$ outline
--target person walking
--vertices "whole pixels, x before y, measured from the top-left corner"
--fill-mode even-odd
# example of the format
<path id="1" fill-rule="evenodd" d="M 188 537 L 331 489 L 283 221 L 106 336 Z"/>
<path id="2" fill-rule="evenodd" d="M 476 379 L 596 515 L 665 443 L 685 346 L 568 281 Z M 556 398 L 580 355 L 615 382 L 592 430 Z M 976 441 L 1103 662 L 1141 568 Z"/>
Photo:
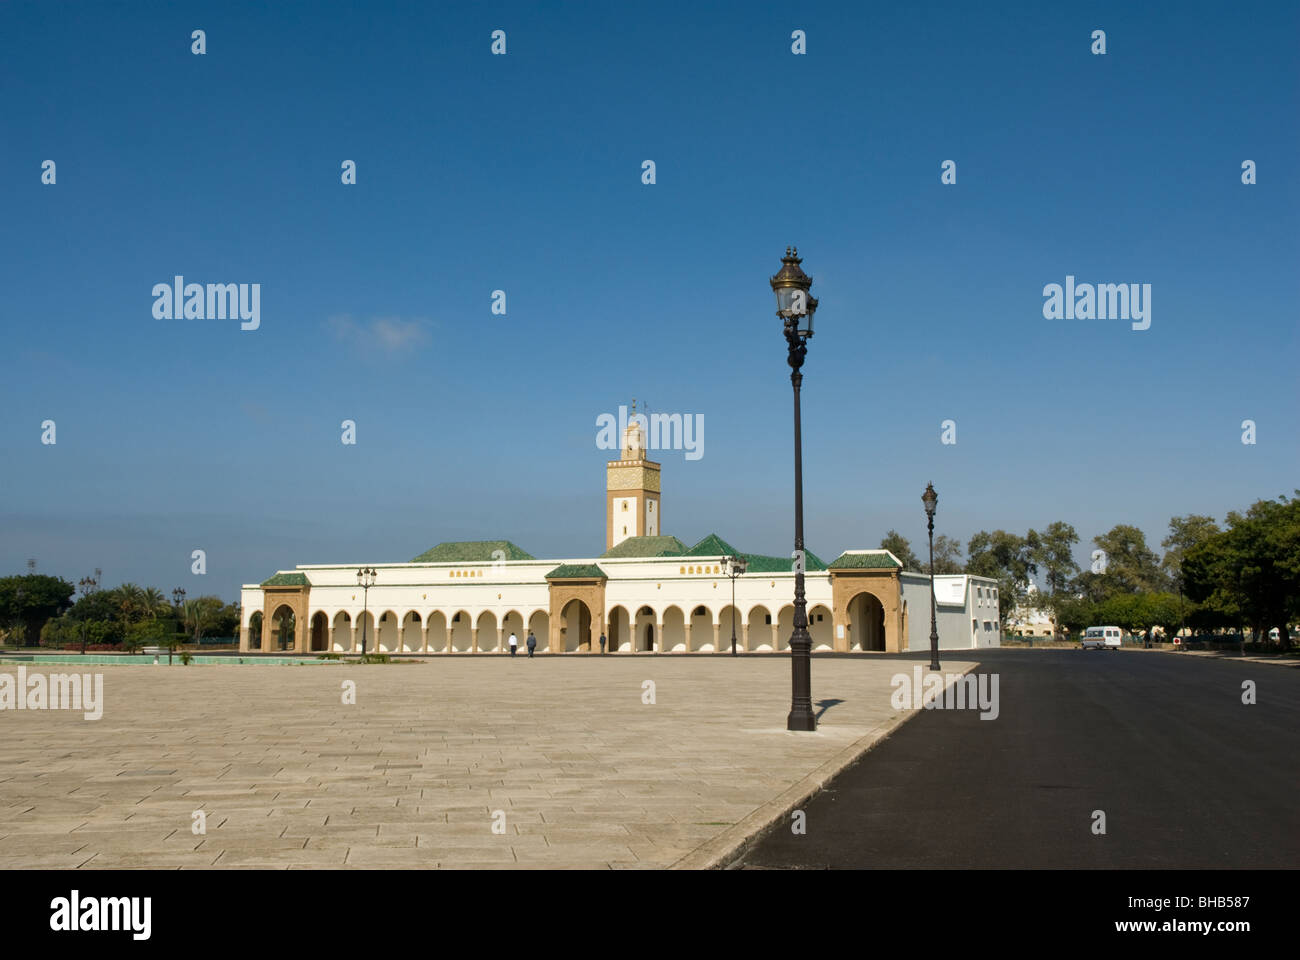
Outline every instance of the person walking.
<path id="1" fill-rule="evenodd" d="M 517 654 L 518 639 L 516 633 L 512 631 L 508 639 L 510 655 L 513 657 Z"/>
<path id="2" fill-rule="evenodd" d="M 607 641 L 606 636 L 603 631 L 599 638 L 600 652 L 603 655 L 605 652 Z"/>
<path id="3" fill-rule="evenodd" d="M 532 631 L 530 629 L 526 640 L 526 644 L 529 658 L 533 658 L 536 645 L 536 639 Z"/>

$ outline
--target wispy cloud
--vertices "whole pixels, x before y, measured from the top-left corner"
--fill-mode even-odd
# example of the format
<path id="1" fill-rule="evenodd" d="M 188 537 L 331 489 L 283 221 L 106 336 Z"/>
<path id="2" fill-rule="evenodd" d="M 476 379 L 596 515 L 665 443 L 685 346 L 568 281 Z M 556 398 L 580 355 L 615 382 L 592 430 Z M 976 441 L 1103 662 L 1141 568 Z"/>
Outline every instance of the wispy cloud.
<path id="1" fill-rule="evenodd" d="M 328 318 L 327 325 L 337 339 L 357 349 L 389 353 L 404 352 L 418 347 L 429 341 L 429 322 L 421 318 L 407 319 L 393 316 L 373 317 L 360 322 L 349 314 L 338 314 Z"/>

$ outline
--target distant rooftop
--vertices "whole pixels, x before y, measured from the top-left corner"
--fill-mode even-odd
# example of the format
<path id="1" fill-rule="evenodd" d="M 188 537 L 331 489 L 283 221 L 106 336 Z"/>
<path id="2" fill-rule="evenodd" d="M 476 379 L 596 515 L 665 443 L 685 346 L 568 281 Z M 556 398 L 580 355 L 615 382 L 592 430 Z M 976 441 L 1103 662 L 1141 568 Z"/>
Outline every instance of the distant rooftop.
<path id="1" fill-rule="evenodd" d="M 508 540 L 483 540 L 477 541 L 443 542 L 426 551 L 413 559 L 414 563 L 448 562 L 491 562 L 497 560 L 532 560 L 537 559 Z"/>

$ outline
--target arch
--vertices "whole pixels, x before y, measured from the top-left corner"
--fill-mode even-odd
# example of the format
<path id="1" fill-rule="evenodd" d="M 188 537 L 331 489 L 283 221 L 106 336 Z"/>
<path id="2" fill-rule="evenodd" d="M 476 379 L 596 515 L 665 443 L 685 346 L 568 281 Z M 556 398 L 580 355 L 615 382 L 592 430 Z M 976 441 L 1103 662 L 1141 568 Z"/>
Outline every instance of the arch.
<path id="1" fill-rule="evenodd" d="M 310 642 L 309 646 L 310 652 L 329 652 L 329 623 L 327 615 L 323 611 L 318 611 L 311 616 Z"/>
<path id="2" fill-rule="evenodd" d="M 345 611 L 341 611 L 335 615 L 332 625 L 330 650 L 337 653 L 342 652 L 351 652 L 353 643 L 352 617 Z"/>
<path id="3" fill-rule="evenodd" d="M 616 605 L 607 613 L 607 626 L 608 652 L 630 652 L 632 648 L 632 642 L 631 619 L 628 611 L 623 605 Z"/>
<path id="4" fill-rule="evenodd" d="M 685 619 L 683 611 L 675 605 L 671 605 L 664 610 L 662 620 L 662 626 L 658 649 L 662 652 L 679 653 L 686 651 Z"/>
<path id="5" fill-rule="evenodd" d="M 638 652 L 655 652 L 657 636 L 655 611 L 647 604 L 638 608 L 633 628 L 634 644 L 634 650 Z"/>
<path id="6" fill-rule="evenodd" d="M 376 630 L 376 642 L 374 648 L 375 653 L 396 653 L 398 648 L 399 618 L 394 610 L 388 609 L 379 615 Z"/>
<path id="7" fill-rule="evenodd" d="M 691 622 L 691 628 L 688 640 L 688 652 L 713 652 L 715 648 L 713 633 L 714 618 L 708 607 L 703 605 L 697 605 L 692 608 Z"/>
<path id="8" fill-rule="evenodd" d="M 355 648 L 357 652 L 363 651 L 368 654 L 376 653 L 377 647 L 376 622 L 375 613 L 368 611 L 363 611 L 355 619 Z"/>
<path id="9" fill-rule="evenodd" d="M 541 652 L 549 651 L 550 616 L 548 611 L 539 609 L 530 614 L 528 621 L 528 630 L 533 634 L 537 644 L 536 651 Z M 524 637 L 520 642 L 526 642 L 526 633 Z"/>
<path id="10" fill-rule="evenodd" d="M 488 653 L 498 651 L 500 638 L 497 630 L 497 618 L 495 613 L 491 611 L 482 611 L 475 622 L 476 637 L 475 642 L 477 651 Z"/>
<path id="11" fill-rule="evenodd" d="M 470 652 L 472 648 L 473 635 L 472 618 L 469 612 L 462 609 L 453 614 L 448 625 L 451 631 L 451 652 L 455 653 Z"/>
<path id="12" fill-rule="evenodd" d="M 298 626 L 294 612 L 291 606 L 286 603 L 281 603 L 274 609 L 271 622 L 271 636 L 270 651 L 276 652 L 283 651 L 291 651 L 295 649 L 296 637 Z"/>
<path id="13" fill-rule="evenodd" d="M 808 628 L 811 639 L 811 651 L 832 651 L 834 647 L 833 615 L 831 609 L 823 604 L 817 604 L 809 609 L 808 614 L 809 623 Z"/>
<path id="14" fill-rule="evenodd" d="M 263 615 L 261 611 L 255 611 L 250 615 L 248 626 L 249 650 L 260 650 L 262 645 L 263 627 Z"/>
<path id="15" fill-rule="evenodd" d="M 523 617 L 520 611 L 512 609 L 503 616 L 501 624 L 501 641 L 508 654 L 508 637 L 512 632 L 516 635 L 520 652 L 526 653 L 526 631 Z"/>
<path id="16" fill-rule="evenodd" d="M 771 611 L 764 605 L 755 605 L 750 609 L 747 620 L 746 641 L 745 650 L 755 652 L 772 652 L 775 648 L 774 634 L 776 626 L 775 619 L 772 623 L 767 622 L 771 617 Z"/>
<path id="17" fill-rule="evenodd" d="M 794 627 L 794 608 L 791 603 L 781 608 L 777 619 L 775 644 L 774 649 L 778 652 L 790 651 L 790 640 Z"/>
<path id="18" fill-rule="evenodd" d="M 433 610 L 428 613 L 425 619 L 425 632 L 427 643 L 428 652 L 446 652 L 447 646 L 447 632 L 448 622 L 447 615 L 439 610 Z"/>
<path id="19" fill-rule="evenodd" d="M 420 614 L 414 610 L 408 610 L 402 618 L 399 630 L 398 652 L 418 652 L 422 650 L 423 638 L 423 623 Z"/>
<path id="20" fill-rule="evenodd" d="M 592 613 L 586 602 L 578 598 L 572 598 L 561 608 L 559 625 L 560 635 L 560 648 L 562 652 L 591 651 L 594 640 L 593 633 Z"/>
<path id="21" fill-rule="evenodd" d="M 733 628 L 736 639 L 736 648 L 739 652 L 745 650 L 744 618 L 740 611 L 729 603 L 720 609 L 718 616 L 718 640 L 719 652 L 730 653 Z"/>
<path id="22" fill-rule="evenodd" d="M 885 622 L 885 609 L 880 599 L 871 591 L 860 591 L 849 600 L 847 607 L 847 615 L 848 649 L 866 652 L 874 651 L 881 652 L 886 651 Z"/>

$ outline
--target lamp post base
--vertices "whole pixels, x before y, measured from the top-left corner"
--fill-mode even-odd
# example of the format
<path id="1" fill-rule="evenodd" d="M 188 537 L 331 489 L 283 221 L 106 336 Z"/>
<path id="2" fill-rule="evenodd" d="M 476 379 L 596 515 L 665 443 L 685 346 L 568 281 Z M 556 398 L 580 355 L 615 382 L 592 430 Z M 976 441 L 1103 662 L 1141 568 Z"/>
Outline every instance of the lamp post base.
<path id="1" fill-rule="evenodd" d="M 792 710 L 789 714 L 787 720 L 787 730 L 799 732 L 816 732 L 816 717 L 809 709 L 802 711 Z"/>

